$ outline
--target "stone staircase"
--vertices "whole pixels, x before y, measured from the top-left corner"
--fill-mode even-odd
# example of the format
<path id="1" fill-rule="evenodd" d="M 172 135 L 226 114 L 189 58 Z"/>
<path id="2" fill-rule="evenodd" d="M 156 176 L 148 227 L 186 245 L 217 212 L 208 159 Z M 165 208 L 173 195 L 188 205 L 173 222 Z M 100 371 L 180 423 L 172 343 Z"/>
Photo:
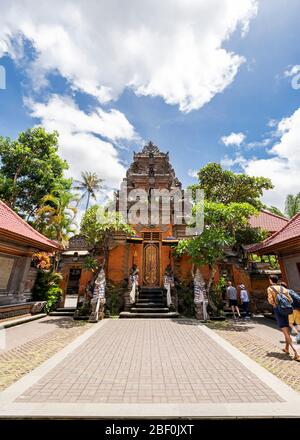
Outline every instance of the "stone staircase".
<path id="1" fill-rule="evenodd" d="M 176 312 L 170 312 L 164 301 L 164 293 L 163 289 L 159 288 L 147 288 L 143 287 L 145 288 L 141 288 L 139 296 L 136 303 L 133 306 L 130 311 L 120 313 L 120 318 L 176 318 L 180 315 Z"/>
<path id="2" fill-rule="evenodd" d="M 62 308 L 57 308 L 56 310 L 49 313 L 50 316 L 73 316 L 76 309 L 77 308 L 71 307 L 60 307 Z"/>

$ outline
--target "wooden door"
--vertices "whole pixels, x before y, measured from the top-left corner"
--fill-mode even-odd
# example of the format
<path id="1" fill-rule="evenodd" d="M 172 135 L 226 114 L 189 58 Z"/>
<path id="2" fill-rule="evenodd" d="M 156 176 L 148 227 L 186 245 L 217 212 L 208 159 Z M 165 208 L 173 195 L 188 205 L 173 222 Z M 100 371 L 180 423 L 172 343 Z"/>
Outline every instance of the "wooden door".
<path id="1" fill-rule="evenodd" d="M 148 243 L 144 245 L 143 252 L 143 285 L 151 287 L 159 286 L 159 243 Z"/>

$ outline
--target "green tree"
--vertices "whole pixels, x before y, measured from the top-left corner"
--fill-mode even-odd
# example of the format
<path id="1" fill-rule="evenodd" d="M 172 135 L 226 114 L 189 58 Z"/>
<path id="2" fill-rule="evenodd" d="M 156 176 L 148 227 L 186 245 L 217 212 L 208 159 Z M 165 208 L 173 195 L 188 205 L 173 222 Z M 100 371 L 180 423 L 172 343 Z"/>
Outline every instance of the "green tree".
<path id="1" fill-rule="evenodd" d="M 36 216 L 37 216 L 34 227 L 49 238 L 57 241 L 64 247 L 67 245 L 70 234 L 75 232 L 76 228 L 75 218 L 77 211 L 78 196 L 62 189 L 58 189 L 42 198 L 41 205 L 37 211 Z"/>
<path id="2" fill-rule="evenodd" d="M 107 262 L 108 251 L 109 247 L 109 242 L 114 232 L 124 232 L 131 235 L 133 232 L 132 228 L 127 224 L 119 213 L 111 212 L 98 205 L 94 205 L 89 208 L 88 209 L 83 216 L 80 228 L 80 233 L 95 250 L 96 246 L 100 244 L 103 249 L 104 257 L 104 261 Z"/>
<path id="3" fill-rule="evenodd" d="M 59 302 L 61 298 L 63 292 L 60 287 L 60 283 L 63 278 L 61 274 L 54 272 L 50 270 L 38 270 L 37 274 L 37 278 L 32 292 L 32 299 L 38 301 L 46 301 L 45 307 L 45 311 L 48 313 L 55 309 Z"/>
<path id="4" fill-rule="evenodd" d="M 220 164 L 216 163 L 210 163 L 198 171 L 198 183 L 189 187 L 194 191 L 197 189 L 203 189 L 204 193 L 205 199 L 213 202 L 226 204 L 231 203 L 248 203 L 258 209 L 260 209 L 264 206 L 260 200 L 264 190 L 272 189 L 273 187 L 271 180 L 263 177 L 254 177 L 243 174 L 238 174 L 227 170 L 223 170 Z"/>
<path id="5" fill-rule="evenodd" d="M 68 167 L 67 163 L 58 156 L 58 134 L 56 131 L 52 132 L 46 132 L 42 127 L 28 129 L 26 132 L 21 132 L 16 140 L 9 138 L 0 137 L 0 198 L 3 200 L 13 209 L 28 220 L 33 219 L 43 197 L 50 193 L 59 185 L 67 190 L 71 188 L 71 180 L 63 177 L 64 172 Z"/>
<path id="6" fill-rule="evenodd" d="M 295 195 L 289 194 L 287 195 L 285 203 L 285 211 L 286 215 L 290 218 L 294 217 L 300 210 L 300 191 L 299 193 Z"/>
<path id="7" fill-rule="evenodd" d="M 81 174 L 81 176 L 82 180 L 78 181 L 77 179 L 74 189 L 79 190 L 83 193 L 82 198 L 87 197 L 87 199 L 85 211 L 87 211 L 88 207 L 89 207 L 90 197 L 94 198 L 96 201 L 96 192 L 100 191 L 102 187 L 102 185 L 103 179 L 99 178 L 96 173 L 89 172 L 84 170 Z"/>
<path id="8" fill-rule="evenodd" d="M 210 275 L 207 286 L 208 298 L 211 307 L 216 311 L 216 306 L 212 298 L 212 285 L 219 263 L 221 263 L 225 255 L 224 251 L 228 247 L 233 247 L 238 246 L 242 235 L 244 234 L 243 241 L 249 232 L 249 217 L 258 213 L 255 207 L 248 203 L 231 203 L 227 204 L 208 201 L 204 202 L 204 229 L 201 235 L 193 238 L 179 241 L 176 251 L 177 256 L 181 256 L 185 254 L 189 255 L 193 263 L 199 266 L 207 265 L 210 269 Z M 198 209 L 201 209 L 200 205 L 195 205 L 194 210 L 194 215 Z M 249 240 L 253 239 L 252 235 Z"/>
<path id="9" fill-rule="evenodd" d="M 282 217 L 286 217 L 286 215 L 285 214 L 281 212 L 281 210 L 274 206 L 269 206 L 271 207 L 266 207 L 266 211 L 267 210 L 270 212 L 274 214 Z"/>

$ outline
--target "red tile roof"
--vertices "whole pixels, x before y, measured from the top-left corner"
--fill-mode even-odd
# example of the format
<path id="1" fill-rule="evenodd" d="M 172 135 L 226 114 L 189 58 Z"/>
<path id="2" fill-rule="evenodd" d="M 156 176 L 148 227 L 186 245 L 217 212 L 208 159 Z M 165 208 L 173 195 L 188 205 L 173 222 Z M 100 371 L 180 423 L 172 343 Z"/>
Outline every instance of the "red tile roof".
<path id="1" fill-rule="evenodd" d="M 262 210 L 258 216 L 252 216 L 250 219 L 250 225 L 254 228 L 261 228 L 271 233 L 274 233 L 280 230 L 288 223 L 289 219 L 280 216 L 272 213 L 266 210 Z"/>
<path id="2" fill-rule="evenodd" d="M 13 235 L 17 238 L 23 241 L 29 241 L 35 244 L 39 250 L 40 249 L 51 250 L 58 249 L 58 245 L 38 232 L 33 228 L 24 220 L 19 216 L 10 208 L 6 204 L 0 200 L 0 233 L 8 233 L 9 235 Z"/>
<path id="3" fill-rule="evenodd" d="M 300 239 L 300 213 L 298 213 L 279 231 L 275 233 L 270 237 L 265 240 L 261 243 L 250 246 L 247 248 L 248 252 L 264 251 L 286 243 L 291 240 Z"/>

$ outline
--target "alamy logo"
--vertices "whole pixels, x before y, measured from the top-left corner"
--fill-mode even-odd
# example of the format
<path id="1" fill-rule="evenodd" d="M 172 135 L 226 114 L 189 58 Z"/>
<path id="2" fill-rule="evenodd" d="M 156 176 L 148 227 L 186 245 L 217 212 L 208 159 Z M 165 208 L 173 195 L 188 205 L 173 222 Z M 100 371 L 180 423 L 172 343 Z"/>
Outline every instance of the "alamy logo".
<path id="1" fill-rule="evenodd" d="M 199 235 L 203 232 L 204 224 L 204 194 L 203 190 L 197 189 L 194 193 L 190 190 L 183 191 L 179 189 L 174 189 L 170 190 L 153 188 L 147 192 L 145 188 L 136 188 L 128 191 L 126 183 L 122 183 L 117 199 L 110 205 L 108 210 L 112 214 L 119 213 L 124 221 L 130 224 L 135 225 L 141 224 L 164 225 L 172 224 L 175 225 L 186 225 L 186 236 L 193 236 Z M 105 216 L 102 221 L 105 220 Z"/>
<path id="2" fill-rule="evenodd" d="M 293 77 L 291 83 L 293 89 L 296 90 L 300 89 L 300 73 L 299 73 Z"/>
<path id="3" fill-rule="evenodd" d="M 2 88 L 2 90 L 6 89 L 6 72 L 4 66 L 1 66 L 0 64 L 0 91 Z"/>
<path id="4" fill-rule="evenodd" d="M 300 88 L 300 65 L 294 65 L 284 72 L 285 77 L 291 78 L 291 87 L 295 90 L 299 90 Z"/>

